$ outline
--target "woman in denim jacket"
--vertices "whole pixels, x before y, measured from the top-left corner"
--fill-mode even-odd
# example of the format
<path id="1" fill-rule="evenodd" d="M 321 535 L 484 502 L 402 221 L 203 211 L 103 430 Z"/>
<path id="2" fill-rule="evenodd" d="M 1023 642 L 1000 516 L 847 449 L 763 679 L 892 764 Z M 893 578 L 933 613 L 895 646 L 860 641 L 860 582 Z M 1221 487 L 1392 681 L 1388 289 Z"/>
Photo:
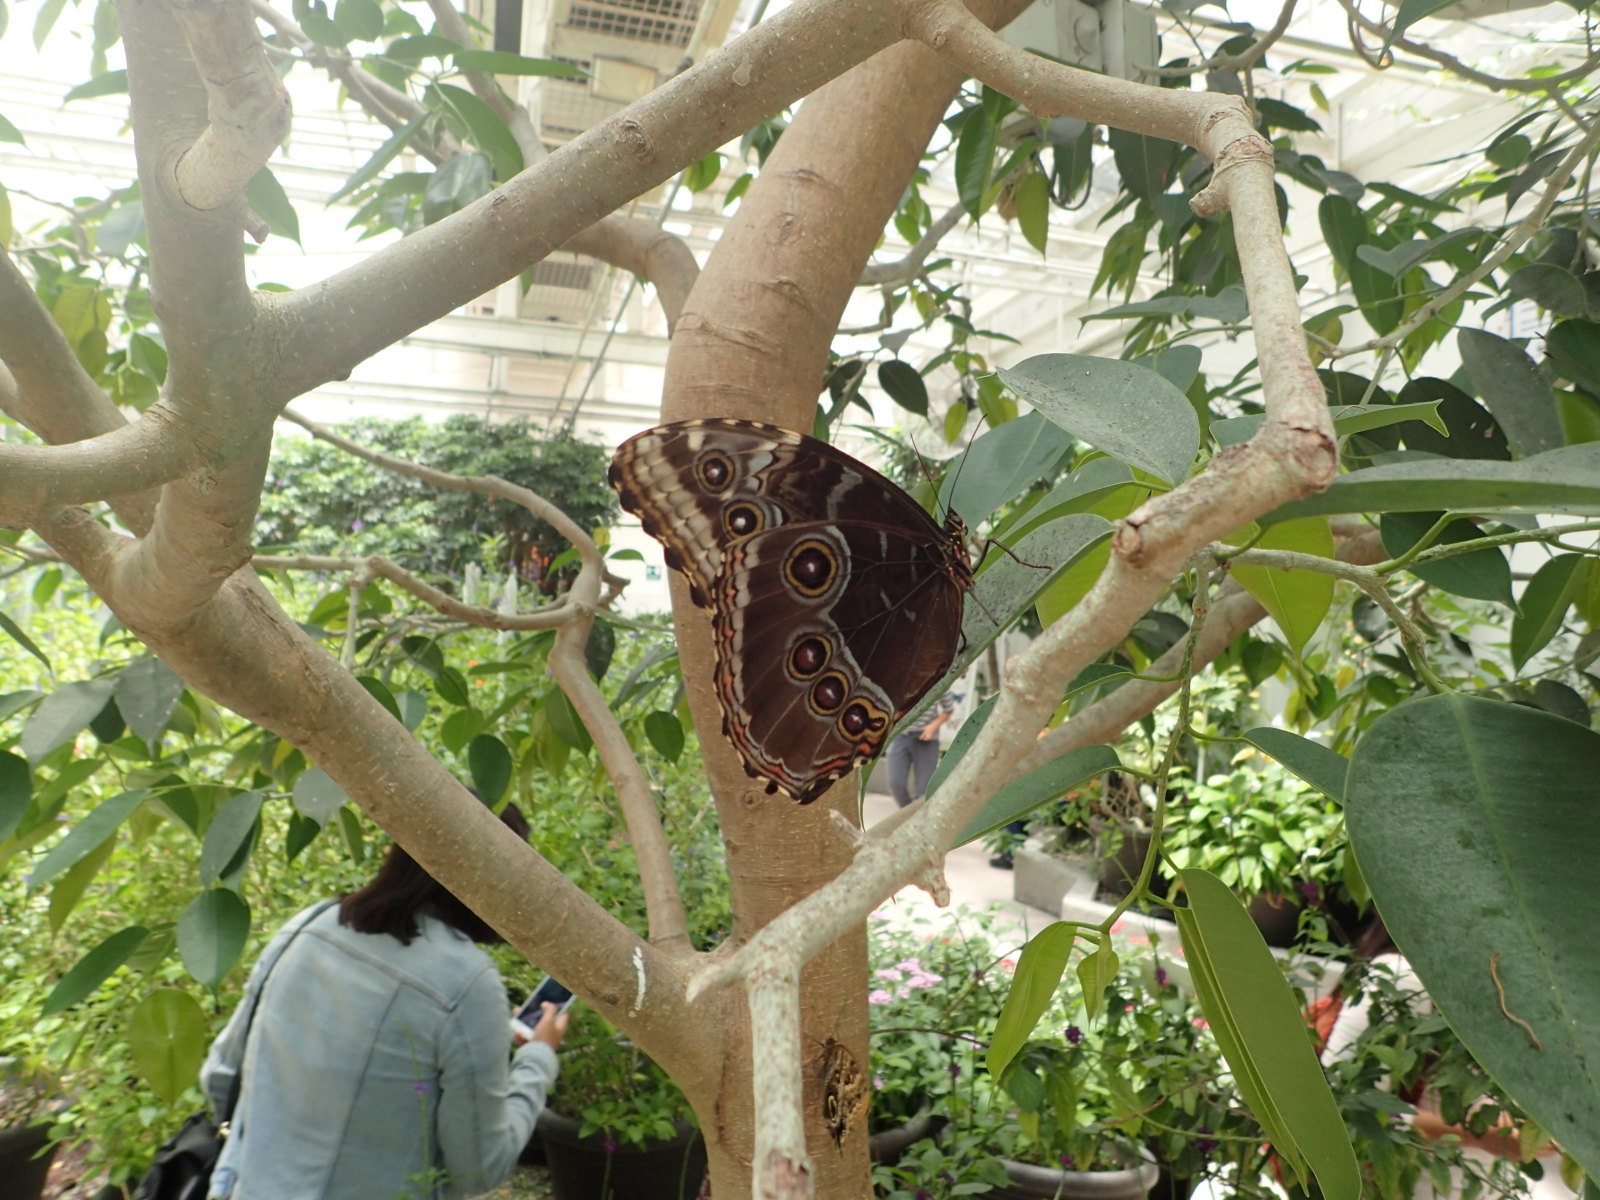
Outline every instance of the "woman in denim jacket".
<path id="1" fill-rule="evenodd" d="M 396 845 L 373 880 L 351 895 L 304 910 L 278 932 L 252 973 L 242 1004 L 209 1051 L 201 1072 L 201 1088 L 219 1110 L 238 1072 L 242 1082 L 230 1132 L 212 1178 L 210 1196 L 234 1200 L 387 1200 L 464 1197 L 491 1189 L 507 1178 L 530 1134 L 558 1068 L 556 1053 L 568 1020 L 548 1008 L 529 1039 L 508 1056 L 511 1039 L 506 992 L 492 961 L 477 944 L 501 939 Z M 528 826 L 519 811 L 508 805 L 502 819 L 525 838 Z M 253 1023 L 247 1014 L 266 977 Z"/>

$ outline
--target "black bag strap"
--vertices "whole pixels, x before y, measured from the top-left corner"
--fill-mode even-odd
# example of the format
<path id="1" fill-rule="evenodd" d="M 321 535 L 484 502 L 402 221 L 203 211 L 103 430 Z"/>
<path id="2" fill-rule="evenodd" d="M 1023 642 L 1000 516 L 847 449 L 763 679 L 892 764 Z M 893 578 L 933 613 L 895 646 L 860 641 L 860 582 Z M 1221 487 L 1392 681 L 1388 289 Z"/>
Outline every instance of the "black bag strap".
<path id="1" fill-rule="evenodd" d="M 264 962 L 259 982 L 250 997 L 243 1036 L 240 1044 L 239 1063 L 233 1075 L 224 1109 L 217 1114 L 217 1125 L 226 1125 L 231 1119 L 241 1095 L 243 1066 L 249 1035 L 260 999 L 272 971 L 299 933 L 317 917 L 337 903 L 337 899 L 329 899 L 318 904 L 306 912 L 270 960 Z"/>

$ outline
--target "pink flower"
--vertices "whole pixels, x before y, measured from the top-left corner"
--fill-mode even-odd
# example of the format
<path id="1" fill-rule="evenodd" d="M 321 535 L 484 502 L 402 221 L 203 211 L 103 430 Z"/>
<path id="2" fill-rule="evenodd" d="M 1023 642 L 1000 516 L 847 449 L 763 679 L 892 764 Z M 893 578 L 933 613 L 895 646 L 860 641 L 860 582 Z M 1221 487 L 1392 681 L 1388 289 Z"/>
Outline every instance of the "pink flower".
<path id="1" fill-rule="evenodd" d="M 911 989 L 922 990 L 930 988 L 943 980 L 941 976 L 930 974 L 917 974 L 907 981 L 906 986 Z"/>
<path id="2" fill-rule="evenodd" d="M 898 969 L 916 974 L 917 973 L 922 973 L 923 969 L 918 961 L 913 959 L 907 959 L 895 965 Z"/>
<path id="3" fill-rule="evenodd" d="M 888 991 L 878 989 L 869 993 L 868 1000 L 869 1005 L 881 1005 L 891 1003 L 894 998 Z"/>
<path id="4" fill-rule="evenodd" d="M 877 977 L 893 982 L 897 982 L 903 979 L 903 973 L 898 967 L 888 967 L 886 968 L 878 969 L 875 973 Z"/>

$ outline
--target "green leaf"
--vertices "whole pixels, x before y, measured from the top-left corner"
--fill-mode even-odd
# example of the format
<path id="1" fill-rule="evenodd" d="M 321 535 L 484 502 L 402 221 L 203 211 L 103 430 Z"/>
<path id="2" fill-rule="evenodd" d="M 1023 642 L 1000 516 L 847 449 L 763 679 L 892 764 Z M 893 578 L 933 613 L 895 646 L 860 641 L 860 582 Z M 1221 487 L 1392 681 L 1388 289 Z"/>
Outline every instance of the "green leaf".
<path id="1" fill-rule="evenodd" d="M 467 754 L 469 771 L 475 787 L 486 804 L 497 805 L 507 789 L 513 773 L 513 760 L 509 751 L 500 739 L 490 734 L 485 733 L 475 736 L 469 744 Z"/>
<path id="2" fill-rule="evenodd" d="M 65 0 L 45 0 L 36 17 L 32 33 L 36 50 L 42 50 L 44 42 L 65 6 Z"/>
<path id="3" fill-rule="evenodd" d="M 1434 238 L 1408 241 L 1386 250 L 1369 243 L 1359 244 L 1356 249 L 1357 257 L 1396 279 L 1403 277 L 1408 271 L 1431 258 L 1440 256 L 1440 252 L 1454 245 L 1483 237 L 1484 230 L 1474 227 L 1465 227 Z"/>
<path id="4" fill-rule="evenodd" d="M 440 667 L 435 682 L 435 692 L 448 703 L 459 708 L 471 707 L 471 696 L 465 678 L 460 671 L 452 667 Z"/>
<path id="5" fill-rule="evenodd" d="M 1382 48 L 1387 52 L 1397 38 L 1401 37 L 1412 24 L 1454 4 L 1458 0 L 1401 0 L 1393 21 L 1389 35 Z"/>
<path id="6" fill-rule="evenodd" d="M 1440 1011 L 1475 1059 L 1593 1177 L 1600 1177 L 1600 1024 L 1587 1018 L 1600 1000 L 1600 959 L 1592 946 L 1600 905 L 1593 850 L 1600 842 L 1600 808 L 1595 805 L 1595 780 L 1600 778 L 1600 735 L 1564 719 L 1524 706 L 1459 695 L 1439 695 L 1403 704 L 1379 717 L 1355 748 L 1345 805 L 1352 847 L 1388 928 Z"/>
<path id="7" fill-rule="evenodd" d="M 230 871 L 236 858 L 247 845 L 255 826 L 266 795 L 264 791 L 254 790 L 233 795 L 216 812 L 206 829 L 199 862 L 199 873 L 202 886 L 209 888 L 215 886 L 219 879 Z"/>
<path id="8" fill-rule="evenodd" d="M 957 837 L 954 845 L 963 845 L 1006 825 L 1089 779 L 1122 766 L 1115 750 L 1105 744 L 1072 749 L 997 790 Z M 970 727 L 982 725 L 969 718 L 942 760 L 928 789 L 931 795 L 943 778 L 960 760 L 957 746 Z"/>
<path id="9" fill-rule="evenodd" d="M 1276 568 L 1236 563 L 1229 568 L 1232 576 L 1265 607 L 1284 635 L 1292 652 L 1298 656 L 1311 636 L 1318 630 L 1332 603 L 1335 581 L 1332 575 L 1314 571 L 1287 571 Z M 1334 558 L 1333 536 L 1326 518 L 1313 517 L 1274 525 L 1265 530 L 1256 544 L 1256 548 L 1294 551 L 1326 559 Z"/>
<path id="10" fill-rule="evenodd" d="M 381 679 L 370 675 L 359 675 L 356 681 L 397 720 L 401 719 L 399 707 L 391 690 Z"/>
<path id="11" fill-rule="evenodd" d="M 393 158 L 400 153 L 428 118 L 428 113 L 410 120 L 399 129 L 359 168 L 344 183 L 325 203 L 330 206 L 347 196 L 378 176 Z"/>
<path id="12" fill-rule="evenodd" d="M 1588 306 L 1587 292 L 1582 283 L 1570 270 L 1552 263 L 1531 263 L 1520 268 L 1511 275 L 1506 284 L 1507 290 L 1511 295 L 1530 300 L 1556 315 L 1580 318 L 1587 316 Z"/>
<path id="13" fill-rule="evenodd" d="M 93 992 L 137 951 L 150 933 L 145 926 L 135 924 L 124 928 L 104 939 L 82 957 L 55 986 L 43 1004 L 40 1016 L 47 1017 L 66 1010 Z"/>
<path id="14" fill-rule="evenodd" d="M 71 89 L 63 98 L 63 104 L 76 100 L 116 94 L 123 94 L 128 91 L 127 72 L 120 69 L 105 72 Z"/>
<path id="15" fill-rule="evenodd" d="M 655 750 L 670 762 L 676 762 L 681 754 L 685 743 L 685 733 L 681 723 L 673 713 L 657 710 L 646 715 L 643 722 L 645 735 Z"/>
<path id="16" fill-rule="evenodd" d="M 1017 222 L 1025 238 L 1042 256 L 1046 254 L 1049 229 L 1049 185 L 1043 173 L 1035 171 L 1028 174 L 1016 185 L 1013 195 Z"/>
<path id="17" fill-rule="evenodd" d="M 1551 363 L 1567 378 L 1578 384 L 1594 395 L 1600 395 L 1600 323 L 1586 320 L 1569 320 L 1557 323 L 1548 332 L 1545 339 L 1545 347 Z"/>
<path id="18" fill-rule="evenodd" d="M 428 701 L 424 694 L 415 690 L 405 690 L 394 696 L 399 718 L 407 730 L 414 733 L 428 714 Z"/>
<path id="19" fill-rule="evenodd" d="M 928 408 L 928 396 L 925 383 L 920 373 L 909 363 L 894 359 L 879 364 L 877 374 L 879 385 L 899 406 L 919 416 L 926 417 Z"/>
<path id="20" fill-rule="evenodd" d="M 552 731 L 568 746 L 582 753 L 586 753 L 592 744 L 588 731 L 580 720 L 564 692 L 557 690 L 548 695 L 542 710 Z"/>
<path id="21" fill-rule="evenodd" d="M 0 188 L 0 215 L 4 218 L 0 225 L 0 245 L 8 243 L 14 230 L 12 226 L 9 197 Z M 0 142 L 10 142 L 22 145 L 26 144 L 24 136 L 11 121 L 0 115 Z"/>
<path id="22" fill-rule="evenodd" d="M 32 791 L 29 765 L 25 759 L 8 751 L 0 751 L 0 844 L 10 838 L 19 826 L 32 800 Z"/>
<path id="23" fill-rule="evenodd" d="M 1585 555 L 1570 553 L 1555 556 L 1541 566 L 1527 584 L 1520 599 L 1519 610 L 1513 618 L 1510 644 L 1514 666 L 1520 672 L 1529 659 L 1546 645 L 1560 628 L 1570 607 L 1589 581 L 1592 564 Z"/>
<path id="24" fill-rule="evenodd" d="M 1511 570 L 1505 553 L 1501 548 L 1491 546 L 1435 561 L 1413 562 L 1406 570 L 1452 594 L 1513 605 Z M 1424 536 L 1442 514 L 1436 513 L 1386 513 L 1380 521 L 1380 533 L 1386 552 L 1396 557 L 1406 552 Z M 1434 545 L 1443 546 L 1473 540 L 1482 536 L 1482 532 L 1468 520 L 1456 520 L 1449 523 L 1435 539 Z"/>
<path id="25" fill-rule="evenodd" d="M 1402 316 L 1397 281 L 1381 269 L 1368 262 L 1359 252 L 1364 244 L 1383 249 L 1371 232 L 1366 218 L 1351 200 L 1339 194 L 1328 194 L 1319 202 L 1318 214 L 1323 234 L 1335 259 L 1346 273 L 1363 316 L 1379 334 L 1387 334 L 1397 326 Z"/>
<path id="26" fill-rule="evenodd" d="M 1526 458 L 1564 445 L 1559 415 L 1550 386 L 1526 352 L 1516 344 L 1485 330 L 1461 329 L 1457 335 L 1458 349 L 1478 396 L 1496 418 L 1518 456 Z"/>
<path id="27" fill-rule="evenodd" d="M 150 656 L 135 661 L 124 668 L 116 677 L 114 695 L 118 707 L 129 728 L 153 750 L 177 707 L 185 686 L 181 678 L 157 658 Z"/>
<path id="28" fill-rule="evenodd" d="M 439 728 L 440 745 L 452 753 L 457 753 L 465 746 L 483 729 L 485 722 L 483 714 L 469 707 L 459 709 L 446 717 Z"/>
<path id="29" fill-rule="evenodd" d="M 41 662 L 47 670 L 53 673 L 54 669 L 48 657 L 15 621 L 4 612 L 0 610 L 0 630 L 3 630 L 26 651 Z"/>
<path id="30" fill-rule="evenodd" d="M 1059 985 L 1075 941 L 1076 925 L 1063 921 L 1049 924 L 1030 940 L 1020 953 L 1010 990 L 1007 995 L 986 1053 L 986 1064 L 991 1077 L 998 1078 L 1027 1041 Z"/>
<path id="31" fill-rule="evenodd" d="M 177 944 L 184 964 L 194 978 L 209 988 L 215 989 L 238 961 L 243 951 L 250 927 L 250 910 L 248 905 L 233 889 L 213 888 L 198 896 L 185 907 L 177 922 Z"/>
<path id="32" fill-rule="evenodd" d="M 1408 422 L 1399 432 L 1407 448 L 1447 457 L 1509 460 L 1512 456 L 1504 434 L 1490 413 L 1464 392 L 1446 380 L 1420 376 L 1409 381 L 1398 395 L 1392 409 L 1412 408 L 1422 404 L 1436 405 L 1436 423 Z"/>
<path id="33" fill-rule="evenodd" d="M 981 433 L 961 458 L 960 469 L 947 472 L 939 494 L 939 506 L 957 511 L 973 527 L 990 517 L 995 511 L 1043 478 L 1054 477 L 1059 463 L 1071 448 L 1071 436 L 1041 413 L 1034 412 Z"/>
<path id="34" fill-rule="evenodd" d="M 1397 462 L 1340 475 L 1324 492 L 1280 507 L 1260 520 L 1265 524 L 1321 513 L 1454 510 L 1469 512 L 1519 511 L 1600 514 L 1600 443 L 1583 443 L 1512 462 L 1439 459 Z"/>
<path id="35" fill-rule="evenodd" d="M 53 935 L 58 934 L 90 884 L 103 868 L 115 849 L 117 837 L 114 832 L 58 876 L 52 888 L 47 910 L 47 923 Z"/>
<path id="36" fill-rule="evenodd" d="M 966 212 L 975 219 L 980 217 L 983 197 L 987 189 L 996 146 L 998 123 L 984 106 L 968 109 L 957 140 L 955 170 L 959 200 Z"/>
<path id="37" fill-rule="evenodd" d="M 1444 420 L 1438 414 L 1439 400 L 1408 404 L 1379 404 L 1329 407 L 1336 435 L 1341 437 L 1401 423 L 1412 424 L 1434 430 L 1442 439 L 1447 432 Z M 1261 427 L 1264 417 L 1258 413 L 1244 416 L 1215 420 L 1210 423 L 1209 431 L 1219 444 L 1225 446 L 1243 443 Z"/>
<path id="38" fill-rule="evenodd" d="M 37 763 L 53 750 L 70 742 L 99 715 L 114 692 L 114 680 L 109 677 L 59 685 L 56 690 L 45 697 L 28 719 L 21 736 L 21 748 L 32 762 Z"/>
<path id="39" fill-rule="evenodd" d="M 384 23 L 382 10 L 374 0 L 338 0 L 333 15 L 333 22 L 349 41 L 374 41 L 382 36 Z"/>
<path id="40" fill-rule="evenodd" d="M 1286 730 L 1272 727 L 1258 727 L 1244 732 L 1243 738 L 1303 780 L 1336 802 L 1343 803 L 1345 782 L 1349 764 L 1346 758 L 1332 749 Z"/>
<path id="41" fill-rule="evenodd" d="M 70 868 L 97 849 L 110 838 L 149 795 L 145 788 L 122 793 L 100 804 L 73 827 L 38 863 L 28 878 L 27 889 L 29 895 L 34 894 L 52 879 Z"/>
<path id="42" fill-rule="evenodd" d="M 552 59 L 533 58 L 507 52 L 471 49 L 456 49 L 452 52 L 455 66 L 462 70 L 483 72 L 502 75 L 542 76 L 564 78 L 586 78 L 588 73 L 574 64 Z"/>
<path id="43" fill-rule="evenodd" d="M 485 103 L 470 91 L 447 84 L 440 83 L 429 86 L 428 92 L 442 104 L 455 112 L 469 129 L 473 143 L 490 157 L 494 167 L 495 177 L 501 181 L 508 180 L 523 169 L 523 156 L 515 139 L 502 119 Z"/>
<path id="44" fill-rule="evenodd" d="M 720 173 L 723 162 L 722 154 L 713 151 L 686 167 L 682 175 L 683 185 L 692 195 L 704 191 L 715 183 Z"/>
<path id="45" fill-rule="evenodd" d="M 1120 961 L 1109 940 L 1105 938 L 1095 951 L 1084 956 L 1079 962 L 1076 969 L 1082 991 L 1086 1013 L 1091 1020 L 1097 1018 L 1104 1006 L 1104 993 L 1115 979 L 1120 965 Z"/>
<path id="46" fill-rule="evenodd" d="M 271 233 L 287 238 L 301 245 L 301 238 L 297 212 L 281 185 L 269 168 L 262 166 L 246 185 L 246 193 L 251 209 L 266 222 Z M 362 0 L 370 4 L 372 0 Z"/>
<path id="47" fill-rule="evenodd" d="M 128 1020 L 128 1044 L 136 1068 L 143 1079 L 163 1101 L 173 1105 L 194 1082 L 205 1055 L 208 1042 L 208 1024 L 205 1014 L 196 1000 L 186 992 L 175 988 L 160 988 L 145 996 L 133 1010 Z"/>
<path id="48" fill-rule="evenodd" d="M 1358 1200 L 1361 1194 L 1361 1172 L 1299 1007 L 1283 973 L 1241 902 L 1212 874 L 1192 868 L 1179 873 L 1190 906 L 1175 913 L 1198 998 L 1243 1096 L 1279 1155 L 1295 1174 L 1314 1173 L 1327 1200 Z"/>
<path id="49" fill-rule="evenodd" d="M 321 767 L 310 767 L 295 780 L 291 795 L 294 807 L 305 816 L 323 826 L 349 799 L 340 786 Z"/>
<path id="50" fill-rule="evenodd" d="M 1200 438 L 1198 418 L 1187 397 L 1152 368 L 1142 363 L 1071 354 L 1037 355 L 998 373 L 1005 383 L 1072 435 L 1172 485 L 1186 476 L 1198 450 Z"/>

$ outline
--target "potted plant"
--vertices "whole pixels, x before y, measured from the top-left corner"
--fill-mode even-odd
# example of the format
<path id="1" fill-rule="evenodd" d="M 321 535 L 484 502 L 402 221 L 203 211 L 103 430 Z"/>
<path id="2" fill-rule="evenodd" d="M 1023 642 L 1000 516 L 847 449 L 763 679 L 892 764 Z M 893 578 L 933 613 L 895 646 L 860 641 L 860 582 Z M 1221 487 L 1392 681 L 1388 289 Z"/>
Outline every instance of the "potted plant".
<path id="1" fill-rule="evenodd" d="M 1240 1105 L 1218 1048 L 1193 997 L 1178 987 L 1164 965 L 1159 942 L 1118 942 L 1119 968 L 1092 1018 L 1077 987 L 1061 989 L 1031 1038 L 996 1077 L 986 1077 L 989 1104 L 1006 1118 L 996 1128 L 992 1145 L 1007 1173 L 1008 1183 L 990 1195 L 1004 1199 L 1055 1195 L 1140 1200 L 1167 1174 L 1166 1195 L 1187 1194 L 1189 1182 L 1203 1175 L 1227 1176 L 1234 1190 L 1243 1190 L 1266 1169 L 1259 1128 Z"/>
<path id="2" fill-rule="evenodd" d="M 1344 891 L 1346 838 L 1339 806 L 1271 760 L 1256 756 L 1255 763 L 1236 762 L 1231 772 L 1212 774 L 1203 781 L 1180 781 L 1184 802 L 1170 806 L 1162 839 L 1164 849 L 1180 867 L 1197 867 L 1215 874 L 1246 901 L 1269 944 L 1286 947 L 1294 941 L 1302 899 L 1309 895 L 1328 899 Z"/>
<path id="3" fill-rule="evenodd" d="M 575 1006 L 561 1053 L 562 1072 L 536 1125 L 556 1200 L 687 1200 L 699 1194 L 705 1171 L 705 1149 L 687 1100 L 663 1070 L 595 1012 Z"/>

